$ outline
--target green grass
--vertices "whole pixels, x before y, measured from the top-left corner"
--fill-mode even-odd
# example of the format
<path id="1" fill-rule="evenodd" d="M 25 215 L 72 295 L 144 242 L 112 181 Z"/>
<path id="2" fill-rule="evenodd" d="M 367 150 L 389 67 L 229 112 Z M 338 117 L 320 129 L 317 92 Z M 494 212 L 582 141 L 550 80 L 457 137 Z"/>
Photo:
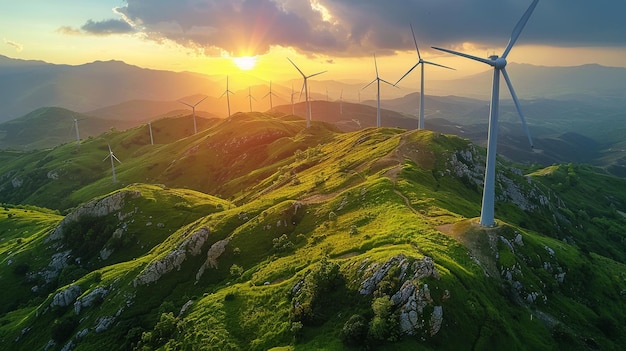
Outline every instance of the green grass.
<path id="1" fill-rule="evenodd" d="M 373 296 L 358 293 L 369 266 L 402 255 L 411 262 L 432 257 L 439 276 L 413 281 L 419 286 L 429 285 L 432 301 L 423 308 L 429 314 L 435 305 L 443 306 L 444 320 L 441 330 L 433 337 L 425 330 L 416 336 L 375 343 L 374 349 L 456 350 L 493 348 L 547 350 L 596 344 L 602 349 L 618 349 L 624 342 L 626 271 L 620 246 L 624 218 L 618 216 L 626 201 L 623 181 L 588 166 L 554 166 L 531 174 L 532 184 L 502 163 L 499 171 L 514 181 L 522 194 L 542 193 L 553 201 L 528 213 L 509 202 L 497 202 L 498 228 L 484 229 L 474 223 L 480 209 L 480 188 L 470 179 L 447 172 L 452 158 L 470 150 L 477 163 L 485 154 L 462 139 L 427 131 L 408 132 L 389 128 L 340 133 L 322 123 L 304 131 L 302 120 L 257 114 L 236 114 L 231 121 L 205 121 L 201 132 L 192 136 L 173 119 L 158 120 L 159 145 L 147 145 L 145 131 L 140 127 L 122 132 L 112 131 L 86 141 L 79 151 L 67 144 L 48 151 L 25 153 L 1 152 L 0 174 L 16 170 L 0 184 L 8 187 L 12 177 L 33 178 L 16 193 L 0 192 L 0 199 L 23 204 L 0 212 L 0 283 L 11 288 L 1 291 L 0 342 L 13 342 L 25 328 L 32 328 L 13 346 L 17 350 L 41 349 L 52 338 L 52 325 L 75 317 L 73 309 L 50 309 L 53 296 L 68 287 L 60 283 L 34 295 L 25 275 L 15 274 L 7 261 L 29 262 L 28 272 L 40 272 L 60 248 L 44 240 L 66 212 L 95 198 L 102 199 L 117 191 L 138 191 L 142 196 L 127 200 L 119 214 L 129 214 L 124 220 L 115 219 L 116 228 L 126 227 L 125 245 L 117 246 L 110 257 L 76 264 L 87 272 L 74 280 L 85 296 L 98 287 L 111 289 L 104 301 L 83 310 L 70 337 L 87 328 L 89 333 L 77 342 L 76 350 L 149 348 L 154 349 L 235 350 L 345 350 L 339 331 L 355 312 L 371 321 Z M 321 268 L 327 261 L 340 267 L 332 289 L 317 301 L 321 306 L 315 323 L 294 324 L 292 287 Z M 133 287 L 133 280 L 148 266 L 175 251 L 190 233 L 204 226 L 211 230 L 199 256 L 188 255 L 182 265 L 148 286 Z M 195 277 L 213 243 L 226 238 L 229 242 L 214 268 L 207 268 L 199 280 Z M 119 184 L 111 184 L 109 164 L 103 161 L 109 142 L 123 163 L 118 168 Z M 386 288 L 379 288 L 377 294 L 398 289 L 399 269 L 384 278 Z M 115 324 L 99 334 L 92 331 L 102 316 L 115 316 Z M 54 181 L 46 176 L 49 170 L 63 170 L 65 176 Z M 521 234 L 523 246 L 514 243 L 512 252 L 500 237 L 512 243 Z M 189 309 L 179 317 L 179 310 L 190 300 Z M 536 292 L 538 299 L 528 303 L 527 295 Z M 56 211 L 24 205 L 46 205 Z M 566 272 L 561 284 L 554 275 Z M 512 281 L 508 281 L 505 271 L 511 270 Z"/>

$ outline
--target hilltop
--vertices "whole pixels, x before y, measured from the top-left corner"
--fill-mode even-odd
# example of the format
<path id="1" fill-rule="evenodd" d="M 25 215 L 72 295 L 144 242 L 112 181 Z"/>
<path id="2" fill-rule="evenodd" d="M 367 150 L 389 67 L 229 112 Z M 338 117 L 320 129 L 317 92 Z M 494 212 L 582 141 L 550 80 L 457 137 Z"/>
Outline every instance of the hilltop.
<path id="1" fill-rule="evenodd" d="M 228 119 L 203 119 L 199 134 L 189 134 L 189 120 L 166 118 L 153 122 L 155 145 L 151 145 L 145 125 L 122 131 L 113 130 L 85 141 L 79 149 L 68 143 L 49 150 L 0 153 L 0 201 L 6 203 L 0 217 L 0 279 L 4 288 L 0 295 L 0 342 L 17 350 L 175 349 L 260 350 L 375 349 L 456 350 L 473 349 L 552 350 L 619 349 L 626 341 L 626 253 L 622 229 L 626 226 L 626 183 L 600 169 L 576 164 L 523 168 L 500 158 L 497 186 L 497 227 L 485 229 L 475 223 L 479 213 L 485 150 L 466 139 L 431 131 L 409 131 L 397 128 L 369 128 L 344 133 L 331 124 L 316 120 L 308 130 L 300 117 L 277 113 L 239 113 Z M 107 143 L 123 163 L 117 166 L 118 183 L 111 182 Z"/>

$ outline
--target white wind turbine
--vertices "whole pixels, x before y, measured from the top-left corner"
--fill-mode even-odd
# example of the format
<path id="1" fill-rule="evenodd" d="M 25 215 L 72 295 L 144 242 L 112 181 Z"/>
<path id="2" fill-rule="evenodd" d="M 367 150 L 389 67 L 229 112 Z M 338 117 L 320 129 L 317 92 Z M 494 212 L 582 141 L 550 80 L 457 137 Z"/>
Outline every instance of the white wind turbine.
<path id="1" fill-rule="evenodd" d="M 412 24 L 410 26 L 418 57 L 418 62 L 403 75 L 395 84 L 396 85 L 405 77 L 414 70 L 417 66 L 421 64 L 421 80 L 420 103 L 418 129 L 424 129 L 424 74 L 424 68 L 426 64 L 432 65 L 454 70 L 454 68 L 449 67 L 435 63 L 423 60 L 420 53 L 415 36 Z"/>
<path id="2" fill-rule="evenodd" d="M 529 19 L 539 0 L 534 0 L 517 24 L 513 30 L 510 40 L 501 57 L 494 55 L 486 59 L 446 49 L 434 47 L 432 48 L 488 64 L 494 68 L 489 124 L 488 137 L 487 156 L 480 222 L 482 226 L 490 227 L 495 225 L 494 218 L 495 186 L 496 164 L 496 155 L 498 122 L 500 74 L 502 74 L 510 92 L 531 146 L 533 145 L 531 137 L 517 97 L 505 68 L 507 63 L 507 57 Z"/>
<path id="3" fill-rule="evenodd" d="M 249 93 L 247 97 L 249 98 L 249 104 L 250 112 L 252 112 L 252 100 L 255 99 L 253 100 L 257 101 L 251 94 L 251 89 L 249 86 Z"/>
<path id="4" fill-rule="evenodd" d="M 192 108 L 193 121 L 194 125 L 194 134 L 198 133 L 197 132 L 197 128 L 195 112 L 195 107 L 198 105 L 208 97 L 206 96 L 203 98 L 195 104 L 192 105 L 182 101 L 179 101 L 180 103 L 190 107 Z"/>
<path id="5" fill-rule="evenodd" d="M 295 111 L 294 98 L 293 98 L 296 93 L 294 91 L 293 86 L 293 82 L 292 84 L 291 99 L 292 115 L 295 115 Z"/>
<path id="6" fill-rule="evenodd" d="M 229 90 L 229 77 L 227 76 L 226 86 L 226 90 L 224 92 L 220 97 L 220 98 L 225 95 L 226 95 L 227 100 L 228 116 L 230 119 L 231 115 L 230 102 L 229 98 L 229 94 L 234 94 L 233 92 Z"/>
<path id="7" fill-rule="evenodd" d="M 76 142 L 77 146 L 80 146 L 80 138 L 78 124 L 78 120 L 79 119 L 75 118 L 73 120 L 76 137 Z"/>
<path id="8" fill-rule="evenodd" d="M 312 77 L 326 72 L 327 71 L 323 71 L 307 76 L 305 75 L 291 59 L 287 58 L 298 71 L 302 76 L 304 81 L 303 83 L 303 87 L 305 92 L 306 106 L 307 111 L 306 112 L 306 123 L 308 129 L 310 127 L 311 119 L 311 105 L 309 101 L 309 99 L 308 82 L 307 84 L 308 79 Z"/>
<path id="9" fill-rule="evenodd" d="M 269 91 L 263 98 L 264 100 L 264 98 L 269 96 L 270 106 L 270 111 L 274 109 L 273 108 L 272 95 L 277 96 L 276 94 L 272 92 L 272 82 L 270 81 L 269 87 Z"/>
<path id="10" fill-rule="evenodd" d="M 376 60 L 376 56 L 374 55 L 375 66 L 376 72 L 376 78 L 364 87 L 362 89 L 366 88 L 375 82 L 377 82 L 377 127 L 381 127 L 381 120 L 380 101 L 380 83 L 381 81 L 391 86 L 394 86 L 394 84 L 387 81 L 379 77 L 379 75 Z"/>
<path id="11" fill-rule="evenodd" d="M 154 145 L 153 137 L 153 133 L 152 129 L 151 122 L 148 122 L 149 133 L 150 137 L 151 145 Z"/>
<path id="12" fill-rule="evenodd" d="M 103 162 L 110 158 L 111 163 L 112 175 L 113 183 L 116 183 L 116 176 L 114 160 L 120 163 L 121 165 L 121 161 L 114 155 L 111 148 L 109 143 L 108 145 L 109 151 L 109 155 L 103 159 Z"/>
<path id="13" fill-rule="evenodd" d="M 343 116 L 343 89 L 341 89 L 340 96 L 340 115 Z"/>

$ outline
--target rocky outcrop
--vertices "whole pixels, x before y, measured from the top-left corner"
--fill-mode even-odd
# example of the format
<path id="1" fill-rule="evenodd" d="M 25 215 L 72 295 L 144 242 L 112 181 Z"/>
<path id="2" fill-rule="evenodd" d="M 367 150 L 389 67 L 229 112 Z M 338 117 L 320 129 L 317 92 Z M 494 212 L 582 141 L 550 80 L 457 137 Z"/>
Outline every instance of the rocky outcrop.
<path id="1" fill-rule="evenodd" d="M 116 212 L 119 218 L 126 218 L 129 214 L 122 214 L 121 211 L 127 198 L 137 198 L 142 196 L 139 191 L 124 190 L 115 193 L 103 198 L 93 200 L 79 207 L 66 216 L 59 224 L 49 236 L 46 241 L 50 241 L 59 240 L 63 238 L 65 226 L 69 223 L 77 221 L 81 217 L 86 216 L 101 217 L 109 215 Z"/>
<path id="2" fill-rule="evenodd" d="M 82 292 L 80 286 L 76 285 L 70 285 L 69 287 L 61 291 L 54 296 L 52 301 L 50 305 L 52 307 L 58 306 L 59 307 L 63 307 L 71 305 Z"/>
<path id="3" fill-rule="evenodd" d="M 361 267 L 366 278 L 362 281 L 360 291 L 361 295 L 369 295 L 374 293 L 382 281 L 388 279 L 389 272 L 397 272 L 397 279 L 402 283 L 401 287 L 391 295 L 391 300 L 398 311 L 400 328 L 402 333 L 408 335 L 428 335 L 433 336 L 439 332 L 443 321 L 443 307 L 434 303 L 428 284 L 422 282 L 428 278 L 439 279 L 439 275 L 432 258 L 426 256 L 421 259 L 415 259 L 399 254 L 381 264 L 364 262 Z M 450 298 L 449 290 L 445 290 L 440 300 L 444 301 Z M 429 317 L 427 310 L 427 306 L 433 306 Z"/>
<path id="4" fill-rule="evenodd" d="M 196 275 L 196 282 L 200 279 L 207 267 L 208 268 L 218 268 L 217 260 L 225 251 L 226 247 L 229 243 L 230 239 L 226 239 L 215 242 L 207 252 L 207 258 L 204 264 L 200 268 Z"/>
<path id="5" fill-rule="evenodd" d="M 190 235 L 175 249 L 171 251 L 164 257 L 149 264 L 133 281 L 133 286 L 146 285 L 158 281 L 163 275 L 175 270 L 179 270 L 183 262 L 187 259 L 187 255 L 196 256 L 200 254 L 203 246 L 207 240 L 210 232 L 207 227 L 203 227 Z"/>
<path id="6" fill-rule="evenodd" d="M 98 287 L 89 293 L 77 300 L 74 304 L 74 310 L 77 315 L 80 314 L 81 310 L 85 308 L 91 307 L 99 301 L 101 301 L 105 298 L 109 291 L 102 287 Z"/>

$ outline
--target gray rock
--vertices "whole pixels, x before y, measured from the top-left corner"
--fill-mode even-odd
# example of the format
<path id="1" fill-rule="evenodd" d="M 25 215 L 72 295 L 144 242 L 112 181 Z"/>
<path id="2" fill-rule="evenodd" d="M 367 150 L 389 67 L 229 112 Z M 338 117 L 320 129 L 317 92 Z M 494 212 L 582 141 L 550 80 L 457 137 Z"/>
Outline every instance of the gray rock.
<path id="1" fill-rule="evenodd" d="M 50 306 L 52 307 L 56 306 L 63 307 L 68 306 L 73 303 L 76 299 L 82 292 L 80 286 L 76 285 L 71 285 L 58 293 L 54 296 Z"/>

